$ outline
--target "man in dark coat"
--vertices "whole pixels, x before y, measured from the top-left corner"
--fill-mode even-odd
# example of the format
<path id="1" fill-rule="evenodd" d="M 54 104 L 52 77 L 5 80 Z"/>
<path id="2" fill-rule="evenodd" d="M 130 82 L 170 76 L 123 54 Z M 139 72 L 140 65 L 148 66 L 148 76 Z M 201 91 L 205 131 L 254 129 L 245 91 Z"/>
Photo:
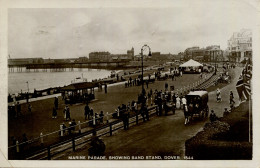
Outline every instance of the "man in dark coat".
<path id="1" fill-rule="evenodd" d="M 66 120 L 71 120 L 70 113 L 70 109 L 71 108 L 67 107 L 66 114 Z"/>
<path id="2" fill-rule="evenodd" d="M 210 119 L 211 122 L 213 122 L 217 120 L 217 117 L 215 113 L 214 114 L 214 110 L 211 110 Z"/>
<path id="3" fill-rule="evenodd" d="M 104 87 L 105 89 L 105 93 L 107 93 L 107 85 L 106 83 Z"/>
<path id="4" fill-rule="evenodd" d="M 57 118 L 57 111 L 55 107 L 53 107 L 52 119 L 53 118 Z"/>
<path id="5" fill-rule="evenodd" d="M 90 109 L 87 103 L 84 109 L 85 120 L 90 118 Z"/>
<path id="6" fill-rule="evenodd" d="M 122 118 L 124 126 L 124 130 L 130 129 L 129 128 L 129 112 L 124 111 L 123 115 L 122 113 Z"/>
<path id="7" fill-rule="evenodd" d="M 58 97 L 55 97 L 54 104 L 56 109 L 58 109 Z"/>
<path id="8" fill-rule="evenodd" d="M 149 114 L 146 104 L 143 109 L 144 114 L 147 121 L 149 121 Z"/>
<path id="9" fill-rule="evenodd" d="M 102 110 L 101 113 L 99 115 L 99 119 L 101 124 L 103 124 L 103 122 L 104 114 Z"/>

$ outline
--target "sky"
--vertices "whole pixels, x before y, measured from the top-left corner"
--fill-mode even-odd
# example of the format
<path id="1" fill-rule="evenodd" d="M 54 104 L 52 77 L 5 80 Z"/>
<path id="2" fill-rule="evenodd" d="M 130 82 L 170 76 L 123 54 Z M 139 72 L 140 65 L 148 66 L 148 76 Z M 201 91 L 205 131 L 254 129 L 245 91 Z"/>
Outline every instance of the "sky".
<path id="1" fill-rule="evenodd" d="M 141 47 L 145 44 L 150 46 L 152 52 L 156 52 L 177 54 L 184 51 L 186 48 L 194 46 L 205 47 L 211 45 L 220 45 L 224 51 L 227 47 L 227 41 L 231 36 L 233 32 L 236 32 L 243 28 L 256 28 L 256 22 L 254 18 L 256 15 L 256 9 L 243 1 L 238 2 L 221 0 L 217 1 L 188 1 L 191 3 L 184 3 L 169 7 L 151 7 L 147 8 L 129 7 L 113 8 L 109 7 L 103 8 L 16 8 L 8 9 L 8 51 L 11 58 L 34 58 L 38 57 L 55 59 L 64 58 L 76 58 L 84 56 L 88 56 L 90 52 L 97 51 L 108 51 L 113 54 L 126 54 L 126 51 L 134 47 L 136 55 L 140 53 Z"/>

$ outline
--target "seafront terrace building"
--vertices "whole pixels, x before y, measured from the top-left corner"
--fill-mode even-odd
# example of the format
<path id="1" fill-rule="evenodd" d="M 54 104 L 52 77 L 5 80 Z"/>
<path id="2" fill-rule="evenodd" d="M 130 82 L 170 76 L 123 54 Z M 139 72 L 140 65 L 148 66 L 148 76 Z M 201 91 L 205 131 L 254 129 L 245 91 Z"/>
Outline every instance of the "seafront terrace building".
<path id="1" fill-rule="evenodd" d="M 234 32 L 233 34 L 228 41 L 228 47 L 227 49 L 229 53 L 229 61 L 240 62 L 244 60 L 245 59 L 252 58 L 252 31 L 249 29 L 241 29 L 240 32 Z"/>
<path id="2" fill-rule="evenodd" d="M 208 62 L 212 62 L 217 61 L 215 62 L 224 61 L 224 55 L 223 57 L 224 52 L 225 51 L 221 50 L 220 45 L 210 45 L 212 46 L 208 46 L 205 48 L 204 55 L 204 61 Z"/>
<path id="3" fill-rule="evenodd" d="M 111 53 L 106 51 L 100 52 L 93 52 L 89 53 L 89 61 L 92 62 L 104 62 L 121 61 L 129 61 L 134 59 L 134 49 L 133 46 L 131 50 L 127 50 L 127 53 L 125 54 L 111 54 Z"/>
<path id="4" fill-rule="evenodd" d="M 201 48 L 197 46 L 191 47 L 186 49 L 183 53 L 184 59 L 186 60 L 193 59 L 197 61 L 209 62 L 213 62 L 218 61 L 216 62 L 223 61 L 224 61 L 223 53 L 225 52 L 221 49 L 219 45 L 210 45 L 212 46 L 208 46 L 205 48 Z"/>

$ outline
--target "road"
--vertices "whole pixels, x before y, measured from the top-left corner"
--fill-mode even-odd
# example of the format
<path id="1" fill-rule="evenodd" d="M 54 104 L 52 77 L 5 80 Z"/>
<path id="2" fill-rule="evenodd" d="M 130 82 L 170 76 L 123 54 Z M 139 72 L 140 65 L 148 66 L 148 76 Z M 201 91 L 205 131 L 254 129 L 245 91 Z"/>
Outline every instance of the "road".
<path id="1" fill-rule="evenodd" d="M 193 121 L 187 125 L 184 125 L 184 116 L 182 110 L 177 110 L 175 115 L 171 114 L 167 116 L 156 117 L 152 117 L 150 121 L 133 126 L 127 131 L 121 130 L 111 136 L 102 137 L 106 145 L 106 150 L 105 154 L 107 157 L 112 156 L 178 156 L 183 160 L 185 153 L 185 141 L 198 133 L 203 127 L 206 122 L 208 122 L 208 119 L 203 121 L 197 120 Z M 225 107 L 229 107 L 229 91 L 233 90 L 234 95 L 236 104 L 239 104 L 238 97 L 235 87 L 236 82 L 240 74 L 241 74 L 242 68 L 237 67 L 234 71 L 235 71 L 235 76 L 230 84 L 226 86 L 221 89 L 222 95 L 222 102 L 218 103 L 216 101 L 216 96 L 214 91 L 209 93 L 209 102 L 208 104 L 211 111 L 212 108 L 216 112 L 217 116 L 221 117 Z M 75 152 L 69 152 L 60 157 L 55 159 L 68 159 L 69 156 L 87 156 L 87 152 L 88 146 L 85 146 Z"/>

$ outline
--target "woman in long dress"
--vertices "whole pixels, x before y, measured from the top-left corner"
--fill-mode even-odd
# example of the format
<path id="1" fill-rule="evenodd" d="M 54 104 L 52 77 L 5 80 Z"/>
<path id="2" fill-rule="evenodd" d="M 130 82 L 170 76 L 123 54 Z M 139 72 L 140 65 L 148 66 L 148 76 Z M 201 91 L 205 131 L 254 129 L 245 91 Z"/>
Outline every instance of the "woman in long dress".
<path id="1" fill-rule="evenodd" d="M 221 93 L 219 88 L 217 88 L 216 95 L 217 99 L 216 97 L 217 101 L 218 102 L 222 101 L 221 97 Z"/>
<path id="2" fill-rule="evenodd" d="M 64 112 L 64 120 L 66 120 L 67 107 L 67 105 L 64 109 L 63 114 Z"/>
<path id="3" fill-rule="evenodd" d="M 177 94 L 176 103 L 176 108 L 179 109 L 180 109 L 180 105 L 181 105 L 180 101 L 182 100 L 180 98 Z"/>

